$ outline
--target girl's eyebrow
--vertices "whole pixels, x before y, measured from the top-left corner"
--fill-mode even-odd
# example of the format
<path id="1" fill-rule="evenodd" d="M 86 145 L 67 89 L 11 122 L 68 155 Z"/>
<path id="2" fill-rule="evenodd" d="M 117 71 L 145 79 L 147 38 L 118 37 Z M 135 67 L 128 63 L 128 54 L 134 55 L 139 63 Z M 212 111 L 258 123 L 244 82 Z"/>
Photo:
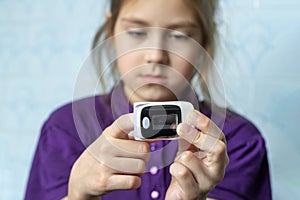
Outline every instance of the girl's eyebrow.
<path id="1" fill-rule="evenodd" d="M 141 19 L 135 18 L 128 18 L 124 17 L 120 19 L 122 20 L 121 21 L 127 22 L 140 25 L 148 26 L 149 24 L 145 21 Z"/>
<path id="2" fill-rule="evenodd" d="M 189 21 L 177 21 L 179 22 L 173 21 L 175 22 L 169 22 L 171 23 L 167 24 L 166 28 L 172 29 L 183 28 L 199 28 L 199 25 L 193 22 Z M 143 26 L 150 26 L 150 25 L 147 21 L 137 18 L 128 18 L 124 17 L 120 20 L 126 22 Z"/>

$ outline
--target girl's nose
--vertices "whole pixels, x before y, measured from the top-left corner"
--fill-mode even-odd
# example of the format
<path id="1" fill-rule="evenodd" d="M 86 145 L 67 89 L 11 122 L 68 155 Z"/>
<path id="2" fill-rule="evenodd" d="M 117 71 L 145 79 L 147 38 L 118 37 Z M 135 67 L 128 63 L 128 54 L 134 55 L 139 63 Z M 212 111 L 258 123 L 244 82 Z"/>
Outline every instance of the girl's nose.
<path id="1" fill-rule="evenodd" d="M 146 62 L 149 63 L 153 63 L 166 64 L 164 65 L 168 64 L 169 60 L 168 53 L 167 51 L 161 48 L 152 48 L 147 50 L 146 49 L 145 58 Z"/>

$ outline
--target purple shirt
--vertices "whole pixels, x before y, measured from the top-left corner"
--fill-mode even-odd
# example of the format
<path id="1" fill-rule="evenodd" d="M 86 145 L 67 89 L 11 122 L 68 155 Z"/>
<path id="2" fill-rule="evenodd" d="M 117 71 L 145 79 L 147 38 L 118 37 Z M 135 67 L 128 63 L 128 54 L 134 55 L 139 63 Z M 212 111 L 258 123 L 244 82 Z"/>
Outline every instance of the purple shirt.
<path id="1" fill-rule="evenodd" d="M 27 188 L 25 200 L 51 200 L 60 199 L 67 195 L 68 181 L 72 166 L 76 160 L 91 142 L 95 140 L 107 126 L 109 126 L 118 116 L 132 111 L 132 107 L 119 87 L 108 95 L 91 97 L 76 101 L 60 108 L 53 112 L 42 128 L 39 140 L 33 161 Z M 250 122 L 239 115 L 227 110 L 224 125 L 222 129 L 227 139 L 227 149 L 230 161 L 224 179 L 209 193 L 208 197 L 225 200 L 237 200 L 241 199 L 262 200 L 267 200 L 272 199 L 267 155 L 264 140 L 255 126 Z M 177 148 L 176 141 L 161 141 L 156 143 L 151 144 L 151 158 L 147 166 L 147 172 L 142 177 L 142 182 L 141 187 L 135 190 L 126 190 L 114 191 L 101 197 L 103 200 L 132 199 L 164 199 L 166 191 L 170 183 L 171 177 L 169 171 L 169 166 L 174 158 Z M 210 117 L 211 115 L 210 107 L 206 104 L 202 102 L 198 104 L 201 112 Z M 112 103 L 113 99 L 118 101 Z"/>

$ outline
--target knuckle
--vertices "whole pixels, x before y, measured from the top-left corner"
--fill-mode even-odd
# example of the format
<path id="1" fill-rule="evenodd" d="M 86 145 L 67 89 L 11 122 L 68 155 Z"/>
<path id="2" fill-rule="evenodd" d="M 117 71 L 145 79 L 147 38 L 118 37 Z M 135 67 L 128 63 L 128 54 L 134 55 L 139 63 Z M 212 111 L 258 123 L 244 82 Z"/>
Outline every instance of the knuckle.
<path id="1" fill-rule="evenodd" d="M 127 185 L 128 189 L 136 189 L 140 186 L 141 182 L 140 178 L 138 177 L 131 177 L 127 179 Z"/>
<path id="2" fill-rule="evenodd" d="M 138 146 L 138 152 L 141 153 L 148 153 L 150 150 L 150 148 L 148 144 L 143 142 L 144 143 L 140 143 Z"/>
<path id="3" fill-rule="evenodd" d="M 96 190 L 100 190 L 104 191 L 108 189 L 107 188 L 109 184 L 108 178 L 105 176 L 99 176 L 98 179 L 94 180 L 96 181 L 91 181 L 90 184 L 91 184 L 91 188 L 94 188 Z"/>
<path id="4" fill-rule="evenodd" d="M 146 168 L 146 165 L 144 161 L 140 160 L 138 160 L 137 163 L 137 172 L 140 173 L 144 172 Z"/>
<path id="5" fill-rule="evenodd" d="M 223 142 L 219 140 L 216 144 L 215 147 L 212 152 L 216 155 L 220 155 L 221 156 L 225 154 L 227 154 L 226 148 L 226 144 Z"/>
<path id="6" fill-rule="evenodd" d="M 201 120 L 201 125 L 206 128 L 208 128 L 209 127 L 211 122 L 210 119 L 205 117 L 204 119 L 204 116 Z"/>
<path id="7" fill-rule="evenodd" d="M 200 132 L 195 130 L 195 136 L 192 142 L 195 144 L 201 144 L 201 140 L 202 132 Z"/>
<path id="8" fill-rule="evenodd" d="M 98 147 L 100 153 L 104 153 L 105 155 L 109 153 L 110 152 L 111 152 L 112 147 L 111 147 L 110 143 L 111 145 L 111 141 L 107 140 L 107 137 L 105 140 L 107 141 L 104 142 L 100 145 Z"/>
<path id="9" fill-rule="evenodd" d="M 183 168 L 178 172 L 177 171 L 178 177 L 178 178 L 183 179 L 187 178 L 189 175 L 189 170 L 185 167 Z"/>

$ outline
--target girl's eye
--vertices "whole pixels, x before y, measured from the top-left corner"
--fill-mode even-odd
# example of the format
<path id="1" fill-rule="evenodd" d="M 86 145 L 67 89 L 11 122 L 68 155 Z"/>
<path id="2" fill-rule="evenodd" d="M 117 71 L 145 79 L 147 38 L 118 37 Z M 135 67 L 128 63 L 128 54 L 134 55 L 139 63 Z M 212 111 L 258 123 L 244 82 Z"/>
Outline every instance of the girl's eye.
<path id="1" fill-rule="evenodd" d="M 126 32 L 130 35 L 136 37 L 142 37 L 146 35 L 146 32 L 144 30 L 138 29 L 130 29 Z"/>
<path id="2" fill-rule="evenodd" d="M 175 32 L 171 32 L 170 35 L 170 37 L 176 39 L 181 40 L 185 40 L 189 39 L 189 36 L 183 33 L 176 31 Z"/>

